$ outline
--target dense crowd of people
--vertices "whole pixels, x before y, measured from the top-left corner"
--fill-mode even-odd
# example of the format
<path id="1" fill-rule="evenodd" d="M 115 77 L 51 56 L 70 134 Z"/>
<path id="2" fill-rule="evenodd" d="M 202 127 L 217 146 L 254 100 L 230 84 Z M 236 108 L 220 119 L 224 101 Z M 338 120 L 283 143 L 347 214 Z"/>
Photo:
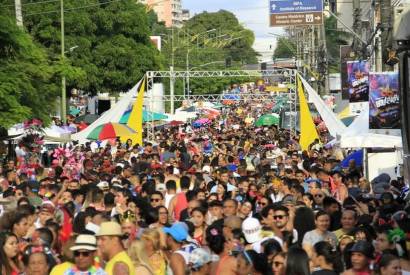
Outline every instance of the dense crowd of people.
<path id="1" fill-rule="evenodd" d="M 30 152 L 22 143 L 16 149 L 17 159 L 9 158 L 1 169 L 0 232 L 0 274 L 65 274 L 94 274 L 183 275 L 188 274 L 237 275 L 258 274 L 293 275 L 370 274 L 391 275 L 410 274 L 410 210 L 405 199 L 407 189 L 401 180 L 392 180 L 386 173 L 369 182 L 363 176 L 363 169 L 352 160 L 347 168 L 340 165 L 345 153 L 341 149 L 322 146 L 323 142 L 316 140 L 303 152 L 294 133 L 276 126 L 254 127 L 254 120 L 260 115 L 269 111 L 268 107 L 251 102 L 226 106 L 219 117 L 214 118 L 211 123 L 197 127 L 189 124 L 162 127 L 156 131 L 156 140 L 139 145 L 133 145 L 131 141 L 102 145 L 98 142 L 47 150 L 43 155 Z"/>

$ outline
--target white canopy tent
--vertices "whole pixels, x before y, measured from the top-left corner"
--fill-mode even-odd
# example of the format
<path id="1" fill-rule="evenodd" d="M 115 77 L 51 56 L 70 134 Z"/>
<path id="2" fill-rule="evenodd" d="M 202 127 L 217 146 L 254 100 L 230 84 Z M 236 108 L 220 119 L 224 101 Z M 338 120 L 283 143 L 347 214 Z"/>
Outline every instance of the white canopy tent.
<path id="1" fill-rule="evenodd" d="M 142 81 L 141 79 L 133 88 L 124 95 L 121 98 L 114 106 L 104 113 L 95 121 L 91 124 L 85 129 L 71 136 L 71 139 L 78 141 L 81 145 L 89 141 L 87 138 L 90 133 L 97 127 L 106 123 L 113 122 L 118 123 L 122 116 L 129 106 L 134 96 L 136 96 L 138 92 L 138 89 Z"/>
<path id="2" fill-rule="evenodd" d="M 326 104 L 320 97 L 318 94 L 303 77 L 299 75 L 305 90 L 309 97 L 309 101 L 313 103 L 316 109 L 320 115 L 326 126 L 331 136 L 335 137 L 342 134 L 346 129 L 346 127 L 343 123 L 337 116 Z"/>
<path id="3" fill-rule="evenodd" d="M 340 137 L 340 144 L 341 148 L 402 148 L 402 141 L 401 136 L 385 135 L 381 134 L 369 133 L 369 110 L 367 104 L 365 108 L 359 115 Z"/>

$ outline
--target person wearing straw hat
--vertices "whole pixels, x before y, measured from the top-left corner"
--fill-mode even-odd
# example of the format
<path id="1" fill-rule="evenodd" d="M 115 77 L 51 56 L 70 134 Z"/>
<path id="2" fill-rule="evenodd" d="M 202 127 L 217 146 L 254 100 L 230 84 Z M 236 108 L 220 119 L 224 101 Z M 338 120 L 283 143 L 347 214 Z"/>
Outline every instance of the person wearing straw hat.
<path id="1" fill-rule="evenodd" d="M 123 245 L 122 240 L 123 235 L 120 224 L 111 221 L 101 223 L 100 229 L 96 235 L 97 237 L 97 243 L 103 258 L 106 261 L 105 270 L 108 275 L 135 275 L 135 269 L 130 258 L 126 252 Z"/>
<path id="2" fill-rule="evenodd" d="M 91 235 L 81 234 L 83 235 L 78 235 L 75 241 L 74 246 L 69 249 L 73 251 L 74 257 L 75 265 L 70 268 L 64 272 L 64 275 L 106 275 L 107 273 L 100 267 L 95 263 L 95 259 L 97 247 L 97 241 L 95 236 Z"/>

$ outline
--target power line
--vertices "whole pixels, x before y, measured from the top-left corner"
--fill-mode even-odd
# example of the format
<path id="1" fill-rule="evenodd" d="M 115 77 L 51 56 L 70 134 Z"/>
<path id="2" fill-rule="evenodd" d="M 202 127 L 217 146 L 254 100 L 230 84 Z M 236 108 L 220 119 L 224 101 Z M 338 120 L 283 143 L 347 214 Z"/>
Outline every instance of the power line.
<path id="1" fill-rule="evenodd" d="M 65 12 L 82 9 L 98 6 L 111 3 L 123 1 L 124 0 L 110 0 L 112 1 L 108 1 L 95 4 L 82 6 L 74 8 L 66 9 L 63 11 Z M 53 11 L 49 11 L 34 13 L 25 14 L 24 16 L 40 15 L 43 14 L 58 13 L 61 11 L 59 10 L 55 10 Z"/>
<path id="2" fill-rule="evenodd" d="M 40 4 L 46 3 L 57 2 L 61 0 L 44 0 L 46 1 L 31 2 L 27 3 L 23 3 L 22 6 L 26 6 Z M 13 7 L 16 5 L 14 4 L 3 4 L 5 5 L 0 5 L 0 7 Z"/>

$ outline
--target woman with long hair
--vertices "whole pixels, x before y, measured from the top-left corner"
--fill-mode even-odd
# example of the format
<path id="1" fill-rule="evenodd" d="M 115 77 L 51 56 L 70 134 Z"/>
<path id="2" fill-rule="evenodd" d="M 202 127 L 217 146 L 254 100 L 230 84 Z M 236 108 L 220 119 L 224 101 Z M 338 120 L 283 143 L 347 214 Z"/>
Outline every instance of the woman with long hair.
<path id="1" fill-rule="evenodd" d="M 315 229 L 315 218 L 314 213 L 312 209 L 307 207 L 301 207 L 296 209 L 295 214 L 293 225 L 295 230 L 298 232 L 298 244 L 301 245 L 304 237 L 305 233 Z"/>
<path id="2" fill-rule="evenodd" d="M 213 263 L 211 267 L 211 275 L 236 275 L 237 263 L 237 259 L 230 254 L 230 244 L 225 238 L 222 232 L 221 228 L 214 226 L 209 226 L 206 231 L 206 240 L 209 247 L 211 251 L 215 254 L 219 256 L 219 261 Z"/>
<path id="3" fill-rule="evenodd" d="M 237 265 L 237 275 L 246 275 L 250 274 L 257 275 L 269 275 L 273 273 L 269 266 L 265 254 L 259 253 L 253 250 L 245 250 L 238 256 Z"/>
<path id="4" fill-rule="evenodd" d="M 23 267 L 21 262 L 19 261 L 18 256 L 19 251 L 18 244 L 18 239 L 16 235 L 8 231 L 0 233 L 0 273 L 6 275 L 17 275 L 22 271 Z"/>
<path id="5" fill-rule="evenodd" d="M 272 265 L 274 257 L 278 254 L 282 252 L 282 248 L 280 244 L 277 240 L 273 239 L 269 239 L 262 242 L 261 245 L 263 249 L 263 252 L 266 256 L 268 260 L 268 264 Z"/>
<path id="6" fill-rule="evenodd" d="M 244 201 L 240 207 L 237 214 L 240 218 L 244 219 L 248 218 L 251 214 L 252 213 L 253 207 L 252 203 L 248 201 Z"/>
<path id="7" fill-rule="evenodd" d="M 139 275 L 153 275 L 155 274 L 151 266 L 150 266 L 148 257 L 146 253 L 145 252 L 145 245 L 143 241 L 142 241 L 137 240 L 133 241 L 128 249 L 128 254 L 131 259 L 133 264 L 135 268 L 135 273 Z"/>
<path id="8" fill-rule="evenodd" d="M 285 252 L 280 252 L 273 257 L 271 265 L 273 274 L 276 275 L 284 275 L 285 269 L 286 259 L 287 253 Z"/>
<path id="9" fill-rule="evenodd" d="M 310 275 L 309 260 L 309 259 L 308 255 L 304 249 L 297 247 L 294 247 L 290 248 L 287 254 L 286 262 L 285 267 L 285 275 Z"/>
<path id="10" fill-rule="evenodd" d="M 380 275 L 401 275 L 402 273 L 400 262 L 400 258 L 392 254 L 383 254 L 378 261 L 375 266 L 375 274 Z"/>
<path id="11" fill-rule="evenodd" d="M 144 252 L 148 257 L 148 263 L 152 270 L 154 275 L 166 275 L 166 268 L 167 264 L 166 262 L 166 258 L 161 248 L 160 237 L 160 232 L 156 229 L 147 229 L 142 232 L 141 239 L 144 245 Z"/>
<path id="12" fill-rule="evenodd" d="M 308 232 L 304 235 L 302 243 L 303 248 L 308 254 L 311 257 L 313 253 L 313 247 L 317 242 L 324 241 L 331 243 L 333 247 L 336 247 L 337 239 L 336 235 L 328 230 L 330 225 L 330 218 L 329 214 L 322 210 L 321 210 L 316 213 L 315 218 L 315 229 Z"/>
<path id="13" fill-rule="evenodd" d="M 332 245 L 325 241 L 322 241 L 315 244 L 313 253 L 312 262 L 314 267 L 320 269 L 313 272 L 312 275 L 337 275 L 343 271 L 343 263 L 342 265 L 340 254 L 335 251 Z"/>
<path id="14" fill-rule="evenodd" d="M 192 210 L 191 215 L 191 221 L 194 227 L 193 233 L 192 234 L 192 238 L 197 241 L 198 244 L 202 246 L 205 242 L 206 226 L 206 216 L 207 210 L 201 207 L 197 207 Z"/>
<path id="15" fill-rule="evenodd" d="M 50 248 L 46 246 L 36 246 L 30 245 L 26 247 L 26 248 L 23 254 L 23 262 L 26 268 L 25 271 L 25 275 L 46 275 L 50 273 L 50 270 L 55 266 L 56 262 L 53 256 Z"/>

